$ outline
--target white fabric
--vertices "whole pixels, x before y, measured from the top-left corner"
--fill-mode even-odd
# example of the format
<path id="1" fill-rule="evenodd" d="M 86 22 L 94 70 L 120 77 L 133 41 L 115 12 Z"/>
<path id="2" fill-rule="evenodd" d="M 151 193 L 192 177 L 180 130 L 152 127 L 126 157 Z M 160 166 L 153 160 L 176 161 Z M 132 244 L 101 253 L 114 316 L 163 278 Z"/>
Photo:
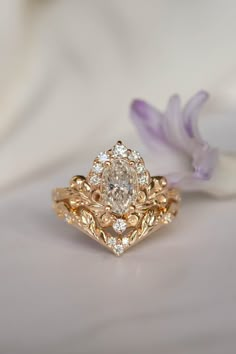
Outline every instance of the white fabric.
<path id="1" fill-rule="evenodd" d="M 234 37 L 236 8 L 234 1 L 208 1 L 133 0 L 65 1 L 1 0 L 0 5 L 0 159 L 1 163 L 0 186 L 0 216 L 1 220 L 0 255 L 0 329 L 0 353 L 7 354 L 142 353 L 153 354 L 235 354 L 236 330 L 235 301 L 236 291 L 234 278 L 235 260 L 235 200 L 219 202 L 202 196 L 189 196 L 184 199 L 182 211 L 176 222 L 118 259 L 97 244 L 55 218 L 50 208 L 50 191 L 53 187 L 66 185 L 73 174 L 86 173 L 90 163 L 99 151 L 108 148 L 119 138 L 145 153 L 127 116 L 131 98 L 142 97 L 162 108 L 170 94 L 178 92 L 186 99 L 202 87 L 212 93 L 212 100 L 208 107 L 208 118 L 202 120 L 202 129 L 211 142 L 231 151 L 235 151 L 236 42 Z M 217 110 L 219 115 L 212 119 Z"/>

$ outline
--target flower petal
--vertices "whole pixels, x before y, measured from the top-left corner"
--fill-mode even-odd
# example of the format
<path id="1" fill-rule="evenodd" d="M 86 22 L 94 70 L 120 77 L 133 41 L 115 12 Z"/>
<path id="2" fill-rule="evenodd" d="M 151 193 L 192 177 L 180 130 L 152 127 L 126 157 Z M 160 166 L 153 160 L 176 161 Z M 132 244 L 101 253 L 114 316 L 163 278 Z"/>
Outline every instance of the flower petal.
<path id="1" fill-rule="evenodd" d="M 165 117 L 165 122 L 163 123 L 164 127 L 165 134 L 168 138 L 169 143 L 173 145 L 174 147 L 183 151 L 189 155 L 192 153 L 193 143 L 192 145 L 192 140 L 187 133 L 184 126 L 183 115 L 181 109 L 181 105 L 180 98 L 177 94 L 170 97 L 167 107 Z"/>
<path id="2" fill-rule="evenodd" d="M 153 145 L 157 145 L 165 143 L 166 141 L 162 128 L 163 114 L 159 111 L 144 101 L 136 99 L 132 102 L 130 110 L 131 119 L 132 119 L 140 134 L 144 140 L 146 144 L 153 146 Z"/>
<path id="3" fill-rule="evenodd" d="M 209 180 L 212 176 L 212 175 L 217 163 L 219 154 L 218 149 L 209 147 L 209 146 L 210 145 L 206 144 L 198 148 L 195 152 L 194 152 L 192 164 L 194 168 L 194 176 L 200 179 L 201 180 Z"/>
<path id="4" fill-rule="evenodd" d="M 183 191 L 196 191 L 201 190 L 203 183 L 203 181 L 198 178 L 191 173 L 184 171 L 186 172 L 175 174 L 177 173 L 172 173 L 166 176 L 169 184 L 170 186 L 181 189 Z"/>
<path id="5" fill-rule="evenodd" d="M 183 113 L 181 110 L 180 99 L 178 95 L 173 95 L 170 99 L 165 113 L 160 112 L 142 100 L 134 100 L 131 107 L 131 116 L 140 133 L 145 139 L 146 144 L 152 147 L 159 146 L 159 152 L 161 147 L 165 147 L 165 159 L 157 159 L 158 171 L 164 171 L 171 185 L 180 187 L 186 190 L 196 190 L 201 189 L 201 185 L 203 181 L 208 181 L 212 176 L 218 162 L 219 153 L 217 149 L 211 147 L 206 143 L 202 139 L 198 129 L 197 119 L 199 111 L 209 95 L 204 91 L 200 91 L 188 102 L 184 108 Z M 175 163 L 168 167 L 166 164 L 167 156 L 167 151 L 170 156 L 169 160 L 174 159 Z M 161 161 L 165 161 L 164 165 L 159 164 Z"/>
<path id="6" fill-rule="evenodd" d="M 198 116 L 199 112 L 203 105 L 206 101 L 208 99 L 209 95 L 207 92 L 202 90 L 203 91 L 200 91 L 189 100 L 184 108 L 183 113 L 184 125 L 187 132 L 190 138 L 194 138 L 200 143 L 204 142 L 202 138 L 201 137 L 198 127 Z"/>

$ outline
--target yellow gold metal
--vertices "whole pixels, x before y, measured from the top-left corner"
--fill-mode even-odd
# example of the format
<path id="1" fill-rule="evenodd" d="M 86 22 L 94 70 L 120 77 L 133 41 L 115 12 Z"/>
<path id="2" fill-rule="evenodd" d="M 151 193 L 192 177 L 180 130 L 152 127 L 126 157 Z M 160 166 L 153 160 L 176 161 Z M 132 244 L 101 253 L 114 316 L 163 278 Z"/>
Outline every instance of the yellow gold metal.
<path id="1" fill-rule="evenodd" d="M 56 188 L 53 192 L 53 206 L 56 213 L 60 218 L 65 218 L 68 223 L 79 229 L 98 242 L 112 251 L 115 255 L 119 256 L 125 251 L 145 238 L 164 225 L 169 223 L 174 219 L 178 212 L 180 197 L 178 190 L 169 187 L 166 178 L 162 176 L 157 176 L 151 177 L 149 173 L 146 169 L 143 160 L 136 151 L 128 149 L 119 141 L 114 148 L 100 154 L 94 161 L 94 165 L 87 177 L 81 176 L 73 176 L 68 188 Z M 119 163 L 123 161 L 125 171 L 131 169 L 131 172 L 138 184 L 133 187 L 136 194 L 135 200 L 128 205 L 124 212 L 120 213 L 115 212 L 112 206 L 107 204 L 104 200 L 103 190 L 101 186 L 104 182 L 104 170 L 114 168 L 114 164 Z"/>

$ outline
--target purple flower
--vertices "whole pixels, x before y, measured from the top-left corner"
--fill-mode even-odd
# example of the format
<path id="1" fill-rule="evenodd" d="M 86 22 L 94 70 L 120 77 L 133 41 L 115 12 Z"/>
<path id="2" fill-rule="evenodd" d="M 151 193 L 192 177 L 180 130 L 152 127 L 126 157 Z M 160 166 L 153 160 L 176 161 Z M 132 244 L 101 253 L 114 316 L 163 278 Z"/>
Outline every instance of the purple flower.
<path id="1" fill-rule="evenodd" d="M 162 174 L 166 174 L 169 181 L 172 185 L 176 185 L 186 189 L 195 189 L 194 185 L 211 178 L 218 160 L 218 150 L 209 146 L 207 142 L 202 138 L 198 128 L 198 115 L 201 108 L 208 98 L 208 94 L 204 91 L 200 91 L 188 101 L 186 105 L 181 109 L 180 96 L 174 95 L 170 98 L 165 112 L 162 112 L 142 100 L 134 100 L 131 105 L 131 117 L 145 143 L 151 148 L 153 152 L 158 151 L 159 153 L 156 157 L 157 162 L 170 156 L 175 167 L 167 170 L 166 167 L 162 170 L 160 163 L 158 173 Z M 182 162 L 176 165 L 177 160 Z"/>

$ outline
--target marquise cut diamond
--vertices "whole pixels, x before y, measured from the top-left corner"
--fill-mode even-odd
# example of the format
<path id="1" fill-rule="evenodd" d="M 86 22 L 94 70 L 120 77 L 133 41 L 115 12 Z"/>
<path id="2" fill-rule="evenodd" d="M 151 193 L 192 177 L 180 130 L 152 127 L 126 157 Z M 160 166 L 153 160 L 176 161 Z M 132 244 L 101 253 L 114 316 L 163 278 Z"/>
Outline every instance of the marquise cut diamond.
<path id="1" fill-rule="evenodd" d="M 137 194 L 137 175 L 135 169 L 131 166 L 124 160 L 115 159 L 111 164 L 104 169 L 102 177 L 102 190 L 103 200 L 105 204 L 110 206 L 113 212 L 119 215 L 125 214 L 128 210 L 132 203 L 136 200 Z"/>

